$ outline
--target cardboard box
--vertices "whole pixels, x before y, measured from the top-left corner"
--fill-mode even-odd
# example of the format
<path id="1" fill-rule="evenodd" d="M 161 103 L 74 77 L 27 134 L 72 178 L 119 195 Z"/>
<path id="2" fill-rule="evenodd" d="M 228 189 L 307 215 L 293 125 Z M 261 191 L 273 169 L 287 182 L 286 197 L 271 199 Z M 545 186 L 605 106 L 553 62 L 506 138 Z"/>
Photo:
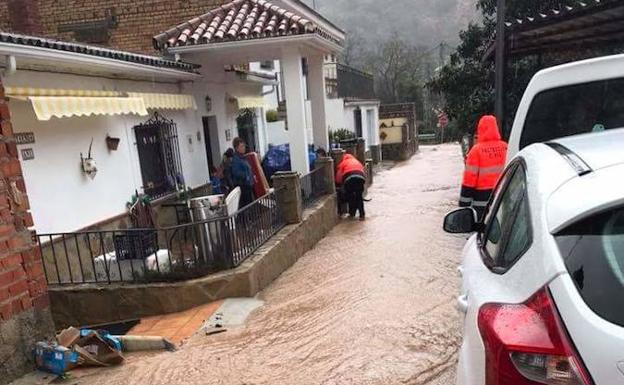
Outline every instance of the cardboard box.
<path id="1" fill-rule="evenodd" d="M 38 342 L 34 350 L 34 354 L 36 367 L 40 370 L 52 373 L 61 376 L 78 365 L 79 357 L 76 352 L 63 346 L 57 345 L 51 345 L 45 342 Z"/>

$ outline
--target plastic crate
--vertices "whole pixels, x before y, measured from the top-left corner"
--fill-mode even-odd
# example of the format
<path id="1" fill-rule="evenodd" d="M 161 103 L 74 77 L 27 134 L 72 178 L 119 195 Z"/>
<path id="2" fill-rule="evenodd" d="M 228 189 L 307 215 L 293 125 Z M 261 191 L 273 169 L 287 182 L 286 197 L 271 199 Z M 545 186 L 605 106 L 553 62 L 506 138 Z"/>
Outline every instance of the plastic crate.
<path id="1" fill-rule="evenodd" d="M 155 254 L 158 250 L 158 237 L 156 231 L 137 231 L 123 234 L 116 234 L 114 238 L 114 244 L 117 260 L 141 259 L 141 260 L 145 259 L 149 256 Z"/>

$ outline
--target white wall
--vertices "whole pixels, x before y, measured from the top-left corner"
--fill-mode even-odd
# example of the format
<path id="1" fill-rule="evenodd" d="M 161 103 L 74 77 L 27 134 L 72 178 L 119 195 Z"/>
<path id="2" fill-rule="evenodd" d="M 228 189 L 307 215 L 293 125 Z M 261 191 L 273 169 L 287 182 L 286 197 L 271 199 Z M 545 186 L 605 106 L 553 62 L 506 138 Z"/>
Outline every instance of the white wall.
<path id="1" fill-rule="evenodd" d="M 279 145 L 289 143 L 289 137 L 288 133 L 285 129 L 285 121 L 279 121 L 277 122 L 267 123 L 268 144 Z"/>
<path id="2" fill-rule="evenodd" d="M 305 120 L 306 128 L 307 140 L 309 145 L 314 144 L 313 119 L 312 121 L 312 110 L 311 101 L 306 99 L 305 104 Z"/>
<path id="3" fill-rule="evenodd" d="M 355 129 L 354 112 L 357 106 L 349 104 L 351 105 L 345 105 L 344 108 L 343 116 L 344 128 L 354 133 L 354 135 L 356 131 Z"/>
<path id="4" fill-rule="evenodd" d="M 54 118 L 47 122 L 37 121 L 30 102 L 10 100 L 14 132 L 34 132 L 36 143 L 18 146 L 18 150 L 29 148 L 34 149 L 35 159 L 21 162 L 36 228 L 41 233 L 69 231 L 76 230 L 125 212 L 125 204 L 136 190 L 141 191 L 142 179 L 134 135 L 132 128 L 150 118 L 131 115 Z M 3 80 L 6 86 L 31 86 L 43 88 L 58 88 L 148 92 L 180 93 L 179 85 L 147 82 L 114 80 L 109 79 L 35 72 L 19 71 L 14 75 Z M 182 167 L 187 185 L 196 187 L 206 183 L 208 179 L 207 163 L 200 118 L 195 110 L 181 111 L 159 111 L 162 115 L 177 122 Z M 93 181 L 85 176 L 80 167 L 80 153 L 86 154 L 93 137 L 92 157 L 96 160 L 99 170 Z M 121 139 L 118 151 L 108 151 L 105 140 L 107 134 Z M 201 141 L 197 141 L 197 132 L 200 132 Z M 187 143 L 190 135 L 191 143 Z"/>
<path id="5" fill-rule="evenodd" d="M 334 131 L 342 128 L 346 128 L 345 118 L 344 103 L 344 99 L 326 99 L 326 117 L 328 128 L 329 130 Z"/>
<path id="6" fill-rule="evenodd" d="M 354 111 L 359 107 L 362 112 L 362 136 L 366 141 L 366 146 L 368 150 L 371 145 L 378 145 L 380 141 L 379 136 L 379 104 L 364 101 L 360 103 L 351 102 L 345 105 L 344 108 L 343 120 L 346 125 L 343 127 L 354 133 L 356 132 L 355 128 Z M 369 116 L 368 111 L 373 111 L 373 119 L 372 124 L 373 130 L 369 133 L 368 126 L 368 122 Z"/>
<path id="7" fill-rule="evenodd" d="M 363 130 L 364 136 L 368 147 L 372 145 L 378 145 L 380 140 L 379 135 L 379 118 L 378 120 L 379 112 L 379 106 L 367 106 L 362 108 Z"/>
<path id="8" fill-rule="evenodd" d="M 239 114 L 238 105 L 235 100 L 234 96 L 260 96 L 263 89 L 263 85 L 252 83 L 245 83 L 236 81 L 232 78 L 222 74 L 218 74 L 214 71 L 210 71 L 210 67 L 206 66 L 203 79 L 190 84 L 188 93 L 193 94 L 198 102 L 198 116 L 215 116 L 217 120 L 217 127 L 212 128 L 211 142 L 212 146 L 213 163 L 217 165 L 221 163 L 223 153 L 232 146 L 232 140 L 238 136 L 238 129 L 236 120 Z M 265 109 L 257 108 L 255 112 L 256 116 L 256 144 L 261 156 L 265 153 L 270 141 L 267 126 Z M 212 106 L 211 110 L 207 112 L 205 100 L 206 96 L 210 96 Z"/>

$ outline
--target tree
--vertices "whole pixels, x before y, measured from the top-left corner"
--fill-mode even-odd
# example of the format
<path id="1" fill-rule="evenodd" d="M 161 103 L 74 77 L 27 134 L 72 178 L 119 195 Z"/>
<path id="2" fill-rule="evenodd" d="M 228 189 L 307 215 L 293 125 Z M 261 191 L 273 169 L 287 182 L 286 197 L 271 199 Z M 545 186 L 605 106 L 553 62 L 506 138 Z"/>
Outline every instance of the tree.
<path id="1" fill-rule="evenodd" d="M 433 113 L 425 113 L 439 104 L 425 87 L 426 83 L 435 74 L 435 67 L 439 64 L 437 56 L 439 47 L 425 49 L 411 45 L 395 32 L 390 37 L 368 45 L 357 34 L 351 35 L 346 44 L 342 59 L 343 63 L 353 67 L 360 68 L 374 76 L 376 96 L 385 104 L 394 103 L 415 103 L 417 116 L 424 120 L 425 127 L 432 128 L 435 124 L 435 117 Z"/>
<path id="2" fill-rule="evenodd" d="M 486 21 L 485 24 L 480 25 L 473 23 L 464 31 L 460 33 L 461 42 L 455 53 L 451 55 L 449 63 L 442 67 L 436 76 L 428 85 L 432 89 L 443 94 L 446 101 L 445 112 L 454 123 L 460 133 L 469 132 L 474 129 L 474 125 L 481 114 L 494 112 L 494 93 L 492 81 L 494 70 L 493 63 L 483 63 L 481 59 L 493 34 L 494 24 Z"/>
<path id="3" fill-rule="evenodd" d="M 341 60 L 345 65 L 353 67 L 360 67 L 363 63 L 363 53 L 365 49 L 365 42 L 363 38 L 356 32 L 349 32 L 346 39 L 342 55 Z"/>
<path id="4" fill-rule="evenodd" d="M 442 93 L 446 99 L 445 110 L 457 128 L 459 137 L 463 133 L 472 133 L 479 116 L 494 111 L 494 63 L 490 61 L 483 61 L 484 52 L 494 40 L 496 27 L 496 0 L 477 0 L 477 7 L 483 15 L 482 22 L 470 24 L 468 28 L 460 33 L 461 41 L 448 64 L 441 69 L 434 80 L 427 84 L 433 91 Z M 506 97 L 506 122 L 510 124 L 521 96 L 532 75 L 538 70 L 540 64 L 530 58 L 523 58 L 509 63 Z M 576 4 L 576 0 L 507 0 L 507 17 L 523 17 L 569 5 Z M 551 60 L 551 64 L 557 64 L 565 60 L 560 56 Z"/>
<path id="5" fill-rule="evenodd" d="M 374 75 L 377 95 L 383 103 L 413 102 L 419 103 L 422 98 L 422 90 L 425 83 L 426 61 L 418 48 L 410 45 L 394 33 L 391 38 L 377 43 L 374 50 L 365 52 L 363 59 L 364 68 Z"/>

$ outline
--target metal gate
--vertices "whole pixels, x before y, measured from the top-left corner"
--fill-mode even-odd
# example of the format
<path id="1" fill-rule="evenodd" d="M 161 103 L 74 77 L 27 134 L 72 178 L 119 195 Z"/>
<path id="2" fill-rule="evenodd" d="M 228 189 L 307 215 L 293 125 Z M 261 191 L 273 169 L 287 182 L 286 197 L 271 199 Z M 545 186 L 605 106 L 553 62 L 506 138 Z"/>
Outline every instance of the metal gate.
<path id="1" fill-rule="evenodd" d="M 157 198 L 178 190 L 179 186 L 184 185 L 179 148 L 176 123 L 155 112 L 153 117 L 144 123 L 134 127 L 143 183 L 144 192 L 153 198 Z"/>

